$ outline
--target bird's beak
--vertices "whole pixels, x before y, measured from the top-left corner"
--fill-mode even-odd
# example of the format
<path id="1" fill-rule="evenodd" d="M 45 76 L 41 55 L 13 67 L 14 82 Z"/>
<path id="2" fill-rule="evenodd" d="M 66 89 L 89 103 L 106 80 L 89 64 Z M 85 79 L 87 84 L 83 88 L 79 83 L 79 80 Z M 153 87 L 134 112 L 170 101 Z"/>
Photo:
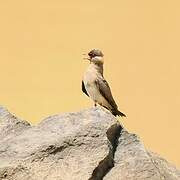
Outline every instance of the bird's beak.
<path id="1" fill-rule="evenodd" d="M 82 58 L 86 60 L 90 60 L 89 61 L 91 60 L 89 56 L 88 58 L 87 55 L 88 54 L 82 54 L 83 56 L 87 56 Z"/>

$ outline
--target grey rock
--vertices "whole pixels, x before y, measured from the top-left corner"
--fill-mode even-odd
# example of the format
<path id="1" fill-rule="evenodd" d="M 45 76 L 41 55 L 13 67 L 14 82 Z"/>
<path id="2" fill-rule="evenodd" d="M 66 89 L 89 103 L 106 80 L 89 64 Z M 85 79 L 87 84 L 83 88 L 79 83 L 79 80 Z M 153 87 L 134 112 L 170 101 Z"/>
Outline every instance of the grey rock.
<path id="1" fill-rule="evenodd" d="M 0 140 L 9 138 L 12 136 L 14 136 L 20 134 L 21 132 L 22 131 L 30 127 L 30 124 L 28 122 L 21 120 L 20 119 L 16 117 L 12 114 L 5 108 L 1 106 L 0 107 Z"/>
<path id="2" fill-rule="evenodd" d="M 4 108 L 0 108 L 0 179 L 5 180 L 99 180 L 103 179 L 108 180 L 163 180 L 176 180 L 180 179 L 180 171 L 178 170 L 172 165 L 157 155 L 146 150 L 144 146 L 136 135 L 130 133 L 123 128 L 112 114 L 100 107 L 88 109 L 75 113 L 67 113 L 59 115 L 55 115 L 47 118 L 36 126 L 31 126 L 28 122 L 20 120 L 10 113 Z"/>

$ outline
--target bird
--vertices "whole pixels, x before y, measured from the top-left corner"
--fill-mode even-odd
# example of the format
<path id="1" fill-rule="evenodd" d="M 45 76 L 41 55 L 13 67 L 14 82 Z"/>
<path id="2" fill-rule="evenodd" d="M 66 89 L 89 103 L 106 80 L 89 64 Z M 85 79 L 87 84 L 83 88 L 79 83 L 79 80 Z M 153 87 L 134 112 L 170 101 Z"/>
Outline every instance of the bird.
<path id="1" fill-rule="evenodd" d="M 103 75 L 103 74 L 104 55 L 101 50 L 96 49 L 92 49 L 88 54 L 88 57 L 83 58 L 87 60 L 90 62 L 90 63 L 87 69 L 84 74 L 82 82 L 82 89 L 83 93 L 84 93 L 94 101 L 94 105 L 96 108 L 97 104 L 107 109 L 115 116 L 127 117 L 126 116 L 126 115 L 120 111 L 119 112 L 118 107 L 112 95 L 110 87 L 108 83 L 105 79 Z"/>

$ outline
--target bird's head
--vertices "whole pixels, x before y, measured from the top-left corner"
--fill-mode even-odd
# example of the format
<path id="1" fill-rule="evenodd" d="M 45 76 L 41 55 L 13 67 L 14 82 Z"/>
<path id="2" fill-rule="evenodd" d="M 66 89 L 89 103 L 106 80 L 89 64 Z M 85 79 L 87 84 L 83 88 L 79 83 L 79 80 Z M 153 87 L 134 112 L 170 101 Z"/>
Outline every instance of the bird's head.
<path id="1" fill-rule="evenodd" d="M 102 52 L 103 51 L 101 51 L 97 49 L 92 49 L 94 50 L 91 50 L 88 54 L 89 57 L 83 58 L 85 59 L 87 59 L 91 62 L 89 63 L 99 64 L 103 64 L 104 63 L 103 56 L 104 56 Z"/>

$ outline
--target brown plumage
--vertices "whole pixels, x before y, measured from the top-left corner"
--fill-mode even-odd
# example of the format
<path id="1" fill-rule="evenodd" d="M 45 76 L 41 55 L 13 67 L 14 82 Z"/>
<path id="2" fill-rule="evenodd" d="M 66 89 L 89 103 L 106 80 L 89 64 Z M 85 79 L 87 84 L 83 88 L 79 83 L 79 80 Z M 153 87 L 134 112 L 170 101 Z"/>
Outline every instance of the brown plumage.
<path id="1" fill-rule="evenodd" d="M 118 107 L 114 100 L 112 95 L 111 90 L 106 80 L 104 79 L 103 74 L 103 62 L 104 64 L 103 57 L 103 53 L 99 50 L 93 50 L 88 53 L 89 57 L 87 58 L 90 62 L 90 64 L 87 70 L 84 74 L 83 80 L 82 83 L 82 91 L 88 96 L 95 102 L 95 105 L 98 104 L 104 107 L 110 111 L 115 116 L 122 116 L 126 117 L 126 115 L 118 110 Z"/>

